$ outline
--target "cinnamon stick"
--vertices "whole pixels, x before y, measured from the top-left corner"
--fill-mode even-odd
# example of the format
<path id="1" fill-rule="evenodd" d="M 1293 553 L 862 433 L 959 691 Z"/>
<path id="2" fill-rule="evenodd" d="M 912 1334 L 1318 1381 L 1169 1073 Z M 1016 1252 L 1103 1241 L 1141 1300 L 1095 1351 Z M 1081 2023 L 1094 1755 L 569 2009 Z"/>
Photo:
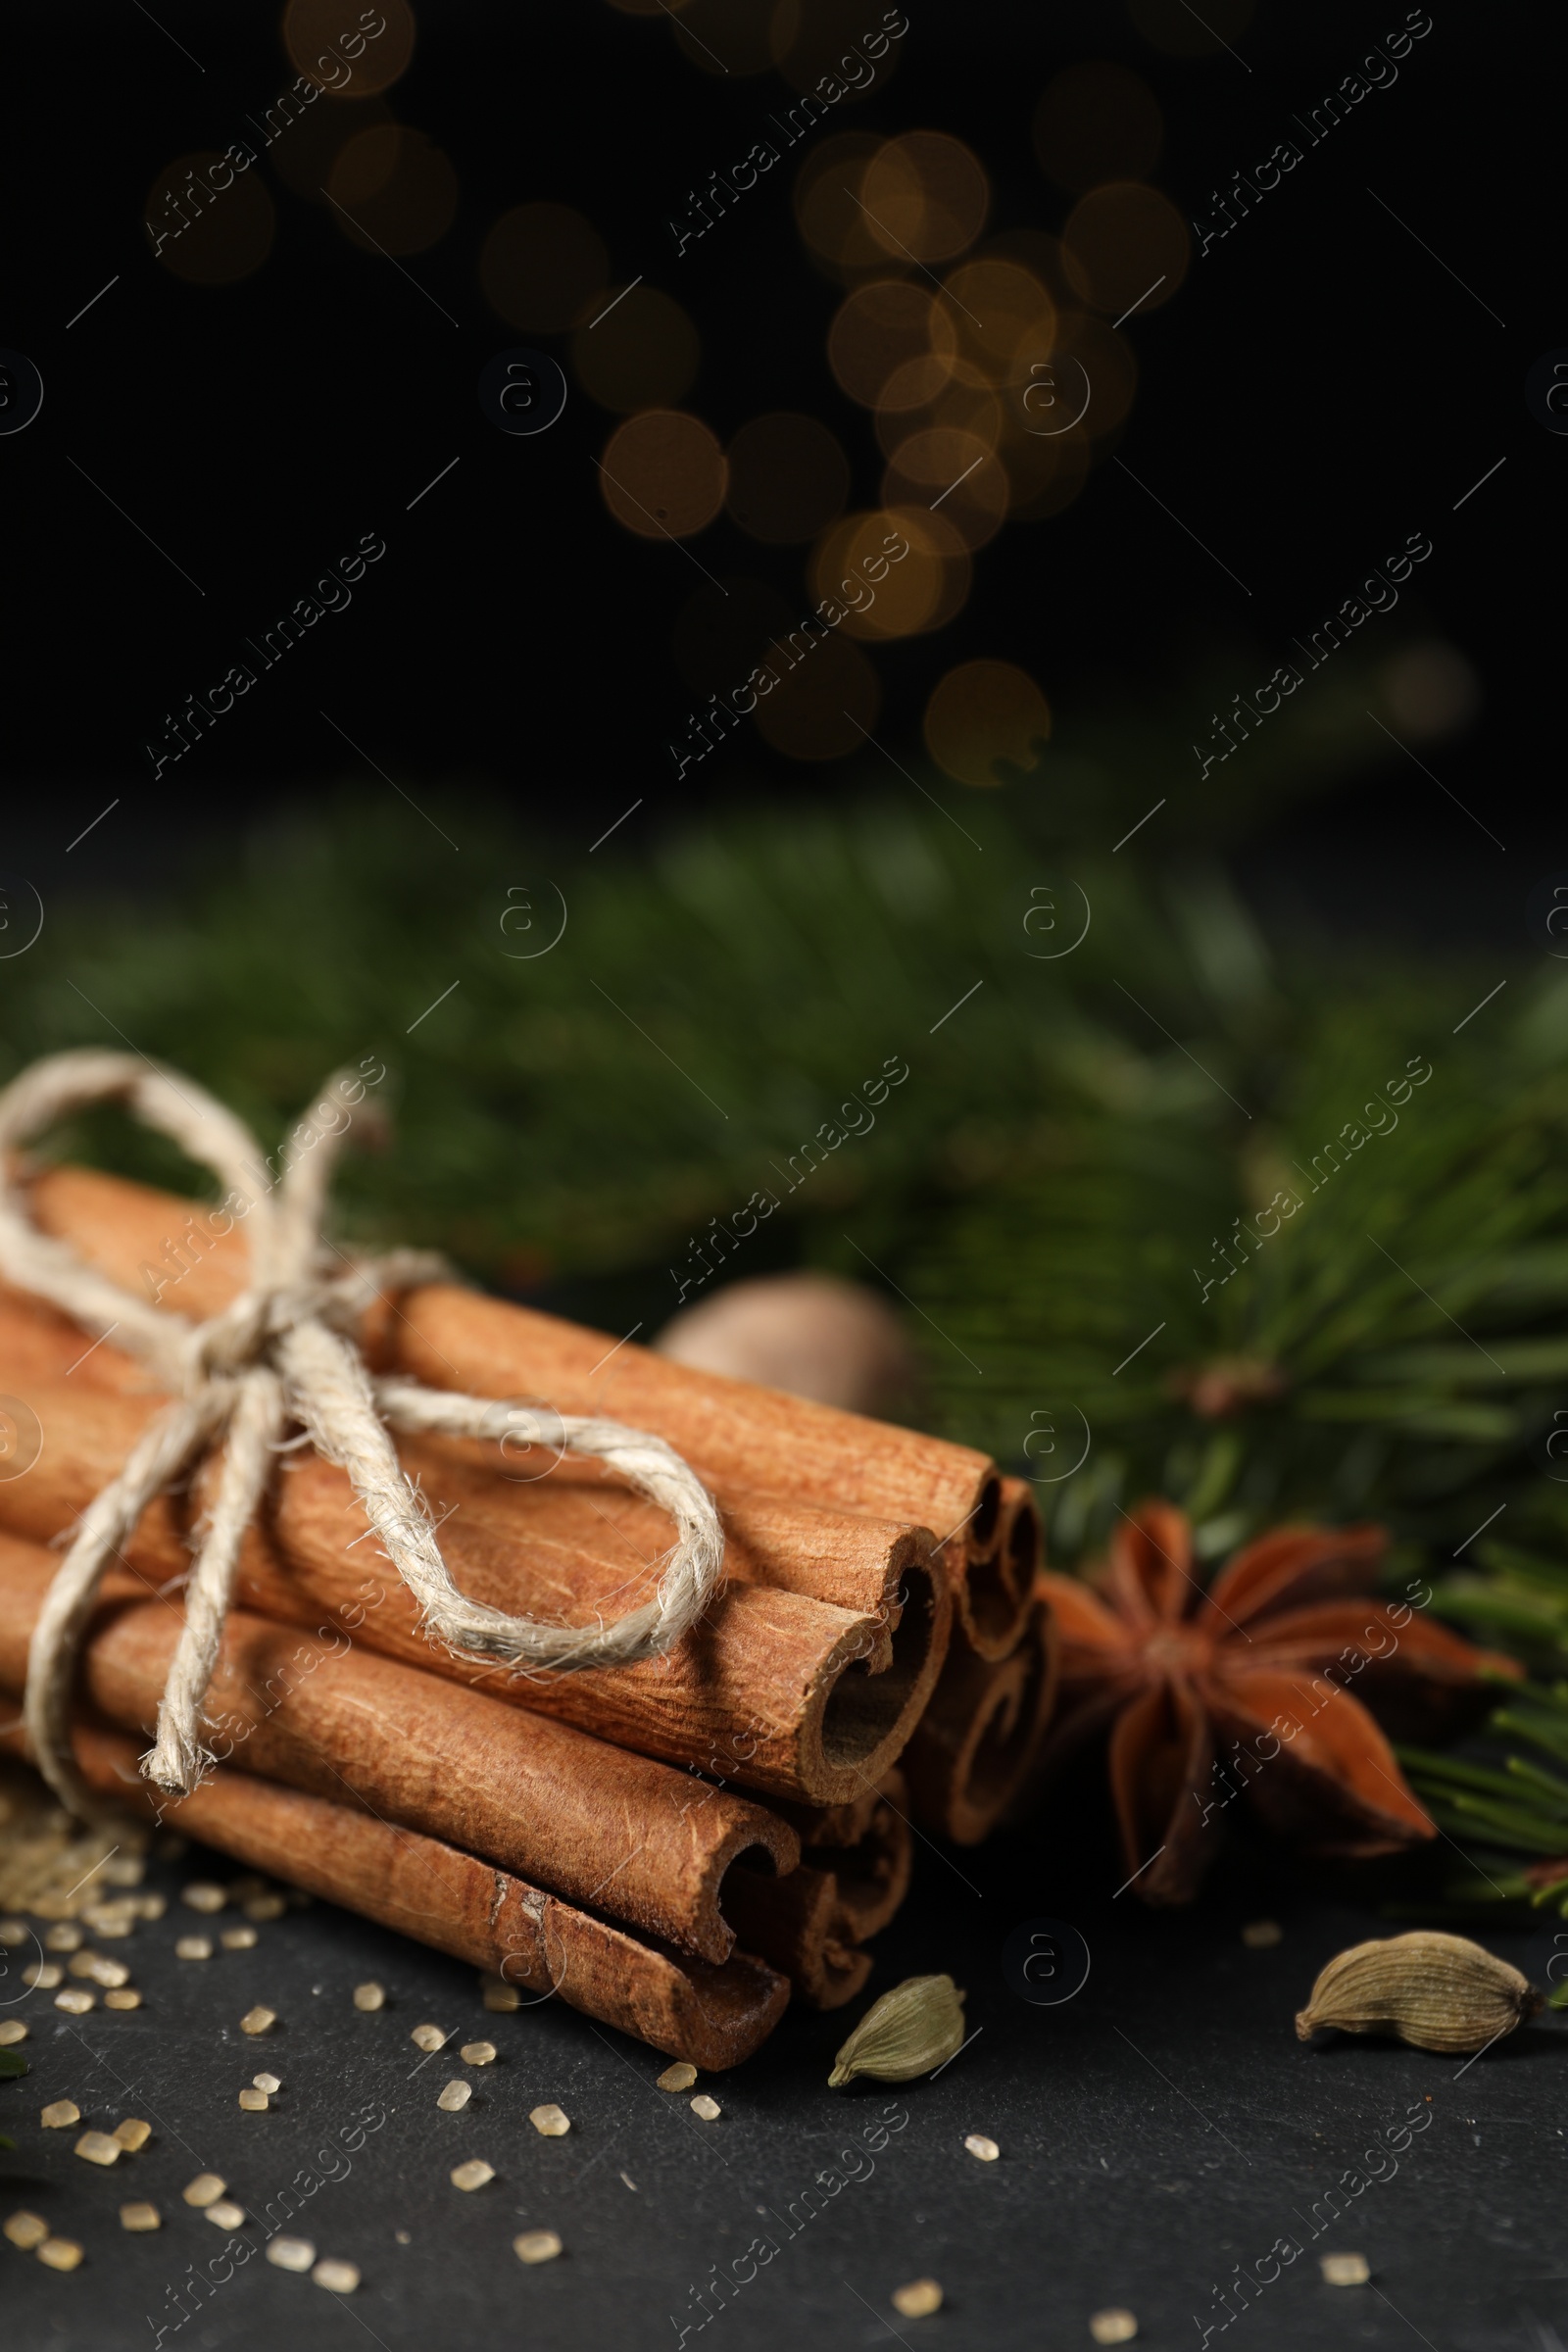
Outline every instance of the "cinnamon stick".
<path id="1" fill-rule="evenodd" d="M 996 1526 L 984 1552 L 970 1560 L 958 1603 L 963 1636 L 976 1654 L 991 1661 L 1005 1658 L 1019 1642 L 1032 1603 L 1033 1586 L 1042 1551 L 1040 1524 L 1032 1489 L 1026 1479 L 1004 1476 L 1001 1481 L 1002 1499 Z"/>
<path id="2" fill-rule="evenodd" d="M 760 1491 L 930 1528 L 959 1572 L 964 1558 L 988 1546 L 1002 1506 L 995 1465 L 970 1448 L 721 1375 L 698 1372 L 628 1342 L 448 1284 L 417 1287 L 401 1298 L 367 1337 L 380 1368 L 484 1396 L 539 1396 L 565 1413 L 602 1413 L 665 1437 L 716 1493 Z M 35 1220 L 126 1286 L 164 1285 L 161 1302 L 196 1319 L 217 1312 L 243 1286 L 247 1264 L 243 1226 L 187 1200 L 81 1168 L 61 1166 L 38 1173 L 29 1193 Z"/>
<path id="3" fill-rule="evenodd" d="M 726 1903 L 733 1864 L 744 1852 L 753 1869 L 793 1870 L 800 1851 L 797 1834 L 767 1809 L 548 1719 L 365 1652 L 340 1634 L 313 1638 L 237 1610 L 230 1614 L 205 1710 L 210 1750 L 243 1770 L 434 1836 L 712 1962 L 726 1960 L 736 1941 Z M 82 1642 L 80 1689 L 99 1714 L 119 1729 L 150 1738 L 180 1629 L 180 1612 L 119 1575 Z M 22 1689 L 33 1625 L 59 1559 L 54 1552 L 0 1535 L 0 1682 Z"/>
<path id="4" fill-rule="evenodd" d="M 1057 1650 L 1054 1623 L 1046 1604 L 1037 1601 L 1016 1648 L 1003 1661 L 987 1661 L 957 1642 L 951 1648 L 935 1695 L 903 1760 L 916 1821 L 961 1845 L 979 1842 L 1006 1813 L 1028 1777 L 1054 1701 Z"/>
<path id="5" fill-rule="evenodd" d="M 739 1583 L 717 1595 L 700 1624 L 664 1656 L 620 1668 L 515 1678 L 425 1640 L 412 1593 L 367 1547 L 370 1532 L 345 1474 L 309 1452 L 284 1457 L 264 1522 L 246 1535 L 236 1596 L 261 1614 L 310 1626 L 333 1621 L 374 1649 L 616 1742 L 780 1795 L 832 1804 L 887 1771 L 906 1742 L 932 1685 L 941 1621 L 938 1581 L 922 1557 L 909 1558 L 902 1574 L 908 1599 L 896 1626 L 789 1592 Z M 580 1623 L 625 1606 L 627 1555 L 541 1533 L 554 1506 L 531 1489 L 497 1484 L 498 1501 L 486 1512 L 467 1500 L 441 1524 L 440 1541 L 454 1578 L 468 1594 L 512 1611 Z M 11 1345 L 22 1311 L 0 1300 L 0 1380 L 36 1414 L 45 1435 L 40 1457 L 24 1475 L 0 1482 L 0 1528 L 45 1543 L 70 1526 L 119 1468 L 159 1400 L 155 1396 L 80 1387 L 79 1376 L 49 1387 L 18 1376 Z M 183 1525 L 204 1491 L 199 1479 L 194 1498 L 160 1497 L 145 1513 L 124 1556 L 154 1583 L 184 1573 L 189 1563 Z"/>
<path id="6" fill-rule="evenodd" d="M 221 1768 L 192 1795 L 165 1808 L 183 1832 L 223 1853 L 506 1981 L 540 1999 L 554 1995 L 580 2012 L 706 2072 L 728 2070 L 753 2054 L 775 2026 L 789 1999 L 788 1980 L 758 1959 L 737 1953 L 720 1966 L 664 1950 L 436 1839 L 316 1797 Z M 152 1812 L 155 1793 L 137 1773 L 134 1741 L 79 1722 L 74 1733 L 77 1760 L 90 1786 L 106 1796 Z M 14 1754 L 27 1753 L 23 1734 L 15 1728 L 0 1733 L 0 1742 Z"/>
<path id="7" fill-rule="evenodd" d="M 856 1941 L 864 1942 L 889 1923 L 905 1900 L 912 1873 L 913 1834 L 908 1815 L 910 1796 L 903 1771 L 895 1770 L 858 1805 L 829 1810 L 802 1832 L 804 1859 L 812 1867 L 832 1871 Z M 799 1830 L 803 1815 L 790 1808 L 785 1817 Z"/>
<path id="8" fill-rule="evenodd" d="M 853 1999 L 864 1984 L 872 1967 L 871 1955 L 858 1946 L 853 1915 L 843 1900 L 835 1873 L 802 1864 L 785 1879 L 768 1878 L 740 1864 L 733 1873 L 726 1891 L 729 1910 L 744 1947 L 759 1953 L 787 1976 L 795 1991 L 812 2007 L 829 2011 Z"/>

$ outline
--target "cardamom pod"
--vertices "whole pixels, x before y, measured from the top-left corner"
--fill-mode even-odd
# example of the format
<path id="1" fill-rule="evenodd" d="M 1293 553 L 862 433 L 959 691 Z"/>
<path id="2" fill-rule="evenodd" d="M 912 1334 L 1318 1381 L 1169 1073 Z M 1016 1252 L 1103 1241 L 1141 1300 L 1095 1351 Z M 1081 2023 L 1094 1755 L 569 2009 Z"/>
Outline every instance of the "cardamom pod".
<path id="1" fill-rule="evenodd" d="M 1350 1947 L 1329 1962 L 1315 1981 L 1307 2006 L 1296 2018 L 1297 2036 L 1304 2041 L 1320 2027 L 1349 2033 L 1387 2034 L 1416 2047 L 1447 2054 L 1475 2053 L 1536 2014 L 1544 1997 L 1515 1968 L 1466 1938 L 1440 1932 L 1418 1931 Z"/>
<path id="2" fill-rule="evenodd" d="M 943 2064 L 959 2050 L 964 2039 L 962 2007 L 965 1997 L 948 1974 L 910 1978 L 882 1996 L 864 2016 L 838 2052 L 828 2084 L 839 2087 L 863 2075 L 886 2081 L 908 2081 Z"/>

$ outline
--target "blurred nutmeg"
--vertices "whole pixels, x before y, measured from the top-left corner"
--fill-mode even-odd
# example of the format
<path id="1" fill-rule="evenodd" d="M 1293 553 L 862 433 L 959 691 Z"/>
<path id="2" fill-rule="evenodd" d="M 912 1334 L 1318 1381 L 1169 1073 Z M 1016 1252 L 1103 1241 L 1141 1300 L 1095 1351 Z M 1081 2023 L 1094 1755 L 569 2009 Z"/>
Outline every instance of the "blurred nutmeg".
<path id="1" fill-rule="evenodd" d="M 908 1405 L 916 1386 L 916 1361 L 898 1315 L 871 1290 L 848 1281 L 807 1271 L 738 1281 L 673 1317 L 654 1343 L 660 1353 L 693 1368 L 741 1378 L 849 1410 L 884 1416 Z"/>

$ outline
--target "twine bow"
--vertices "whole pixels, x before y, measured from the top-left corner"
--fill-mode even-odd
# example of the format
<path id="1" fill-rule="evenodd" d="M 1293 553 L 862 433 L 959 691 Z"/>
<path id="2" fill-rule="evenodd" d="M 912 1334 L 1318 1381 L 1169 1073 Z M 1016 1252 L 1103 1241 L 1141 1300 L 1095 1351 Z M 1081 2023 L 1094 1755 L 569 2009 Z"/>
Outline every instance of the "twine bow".
<path id="1" fill-rule="evenodd" d="M 106 1566 L 128 1540 L 148 1502 L 219 1444 L 224 1452 L 186 1586 L 185 1617 L 143 1772 L 169 1792 L 189 1793 L 213 1763 L 200 1740 L 201 1717 L 236 1578 L 240 1549 L 289 1421 L 301 1424 L 319 1455 L 345 1471 L 387 1554 L 419 1604 L 422 1626 L 456 1653 L 558 1670 L 626 1664 L 666 1651 L 697 1620 L 720 1578 L 723 1539 L 714 1503 L 689 1466 L 661 1439 L 603 1418 L 565 1415 L 370 1375 L 349 1334 L 377 1296 L 441 1275 L 441 1261 L 413 1250 L 354 1261 L 322 1243 L 320 1226 L 331 1166 L 350 1124 L 346 1093 L 356 1074 L 337 1073 L 322 1094 L 346 1112 L 341 1125 L 286 1152 L 275 1184 L 247 1126 L 192 1081 L 126 1054 L 85 1049 L 42 1058 L 0 1093 L 0 1274 L 138 1357 L 172 1396 L 141 1435 L 121 1471 L 84 1511 L 48 1592 L 31 1640 L 24 1715 L 36 1763 L 64 1803 L 84 1817 L 99 1810 L 74 1761 L 69 1720 L 75 1654 Z M 389 1436 L 391 1431 L 527 1441 L 601 1459 L 672 1515 L 678 1534 L 654 1597 L 608 1625 L 578 1629 L 512 1615 L 466 1597 L 455 1585 Z M 110 1098 L 174 1141 L 228 1188 L 225 1206 L 250 1238 L 250 1283 L 222 1311 L 199 1323 L 124 1289 L 34 1225 L 11 1162 L 19 1149 L 60 1118 Z"/>

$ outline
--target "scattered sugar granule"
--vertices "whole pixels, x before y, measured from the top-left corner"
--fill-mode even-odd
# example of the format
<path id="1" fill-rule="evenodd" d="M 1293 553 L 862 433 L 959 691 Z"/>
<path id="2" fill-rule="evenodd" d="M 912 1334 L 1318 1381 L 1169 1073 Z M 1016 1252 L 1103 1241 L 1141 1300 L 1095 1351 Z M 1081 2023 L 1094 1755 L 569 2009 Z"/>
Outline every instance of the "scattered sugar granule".
<path id="1" fill-rule="evenodd" d="M 998 2143 L 987 2135 L 972 2132 L 965 2137 L 963 2144 L 967 2152 L 980 2161 L 990 2163 L 998 2160 L 1001 2152 Z"/>
<path id="2" fill-rule="evenodd" d="M 262 2072 L 254 2076 L 252 2080 L 254 2088 L 270 2095 L 275 2094 L 283 2087 L 280 2079 L 270 2072 Z"/>
<path id="3" fill-rule="evenodd" d="M 1132 2341 L 1139 2331 L 1136 2317 L 1124 2308 L 1111 2307 L 1092 2315 L 1089 2324 L 1092 2338 L 1099 2344 L 1117 2344 Z"/>
<path id="4" fill-rule="evenodd" d="M 204 2217 L 208 2222 L 220 2229 L 231 2231 L 241 2227 L 246 2219 L 245 2209 L 236 2202 L 225 2198 L 218 2200 L 205 2209 Z"/>
<path id="5" fill-rule="evenodd" d="M 81 1985 L 66 1987 L 56 1994 L 54 2004 L 57 2009 L 72 2015 L 83 2015 L 89 2012 L 96 2006 L 97 1994 Z"/>
<path id="6" fill-rule="evenodd" d="M 114 2136 L 122 2148 L 131 2153 L 139 2151 L 151 2135 L 151 2126 L 142 2119 L 124 2119 L 117 2126 Z"/>
<path id="7" fill-rule="evenodd" d="M 106 2167 L 115 2164 L 122 2152 L 122 2144 L 117 2137 L 96 2130 L 89 2130 L 80 2135 L 74 2145 L 74 2153 L 87 2161 Z"/>
<path id="8" fill-rule="evenodd" d="M 223 2196 L 227 2184 L 220 2176 L 208 2172 L 196 2176 L 182 2191 L 183 2201 L 199 2209 L 205 2209 Z"/>
<path id="9" fill-rule="evenodd" d="M 494 2177 L 494 2169 L 482 2159 L 469 2159 L 453 2169 L 450 2175 L 451 2182 L 461 2190 L 473 2191 L 488 2183 Z"/>
<path id="10" fill-rule="evenodd" d="M 704 2121 L 711 2122 L 718 2119 L 722 2112 L 719 2103 L 709 2094 L 701 2093 L 691 2099 L 689 2103 L 692 2112 Z"/>
<path id="11" fill-rule="evenodd" d="M 220 1936 L 220 1942 L 223 1949 L 230 1951 L 254 1949 L 259 1940 L 254 1926 L 240 1925 L 221 1930 Z"/>
<path id="12" fill-rule="evenodd" d="M 133 1987 L 113 1987 L 104 1994 L 104 2007 L 118 2011 L 130 2011 L 141 2007 L 142 1993 Z"/>
<path id="13" fill-rule="evenodd" d="M 907 2319 L 932 2315 L 942 2307 L 943 2291 L 939 2283 L 927 2277 L 908 2282 L 894 2290 L 891 2299 L 896 2309 Z"/>
<path id="14" fill-rule="evenodd" d="M 657 2079 L 657 2087 L 667 2092 L 675 2092 L 689 2088 L 698 2079 L 698 2073 L 695 2067 L 686 2062 L 676 2062 L 665 2069 Z"/>
<path id="15" fill-rule="evenodd" d="M 563 2136 L 571 2129 L 569 2118 L 558 2104 L 547 2103 L 536 2107 L 530 2113 L 529 2119 L 536 2131 L 546 2136 Z"/>
<path id="16" fill-rule="evenodd" d="M 37 2259 L 53 2270 L 64 2272 L 74 2271 L 84 2259 L 84 2250 L 78 2242 L 49 2235 L 37 2249 Z"/>
<path id="17" fill-rule="evenodd" d="M 74 1921 L 66 1921 L 49 1928 L 43 1939 L 44 1947 L 49 1951 L 71 1953 L 76 1951 L 83 1942 L 82 1929 Z"/>
<path id="18" fill-rule="evenodd" d="M 303 2274 L 312 2270 L 317 2260 L 316 2248 L 311 2241 L 289 2235 L 277 2235 L 270 2240 L 266 2248 L 268 2261 L 275 2266 L 291 2272 Z"/>
<path id="19" fill-rule="evenodd" d="M 498 1978 L 481 1979 L 483 2004 L 486 2010 L 495 2013 L 509 2013 L 517 2011 L 521 2005 L 521 1994 L 516 1986 Z"/>
<path id="20" fill-rule="evenodd" d="M 183 1960 L 196 1961 L 208 1961 L 213 1956 L 214 1946 L 211 1937 L 203 1935 L 190 1935 L 177 1937 L 174 1948 L 176 1956 Z"/>
<path id="21" fill-rule="evenodd" d="M 481 2040 L 461 2045 L 460 2056 L 465 2063 L 476 2067 L 489 2065 L 495 2061 L 497 2053 L 494 2043 Z"/>
<path id="22" fill-rule="evenodd" d="M 144 2200 L 136 2200 L 121 2205 L 120 2217 L 122 2228 L 130 2232 L 146 2232 L 161 2229 L 161 2215 L 156 2205 Z"/>
<path id="23" fill-rule="evenodd" d="M 267 2034 L 276 2022 L 276 2012 L 261 2003 L 250 2009 L 240 2020 L 240 2030 L 248 2035 L 255 2036 Z"/>
<path id="24" fill-rule="evenodd" d="M 0 2022 L 0 2047 L 9 2046 L 19 2043 L 27 2037 L 28 2029 L 21 2020 L 6 2020 Z"/>
<path id="25" fill-rule="evenodd" d="M 181 1899 L 185 1906 L 203 1914 L 215 1914 L 225 1907 L 227 1896 L 224 1888 L 213 1883 L 196 1882 L 182 1888 Z"/>
<path id="26" fill-rule="evenodd" d="M 40 2121 L 45 2129 L 66 2129 L 80 2122 L 80 2111 L 74 2101 L 67 2099 L 51 2102 L 41 2110 Z"/>
<path id="27" fill-rule="evenodd" d="M 446 2084 L 438 2096 L 436 2103 L 439 2109 L 449 2113 L 458 2113 L 466 2106 L 471 2096 L 471 2085 L 464 2080 L 455 2079 Z"/>
<path id="28" fill-rule="evenodd" d="M 270 2098 L 267 2092 L 259 2088 L 249 2086 L 240 2089 L 238 2093 L 238 2105 L 246 2112 L 267 2112 L 270 2107 Z"/>
<path id="29" fill-rule="evenodd" d="M 23 1981 L 24 1985 L 32 1989 L 53 1990 L 61 1985 L 63 1979 L 63 1972 L 59 1963 L 53 1962 L 31 1963 L 24 1972 Z"/>
<path id="30" fill-rule="evenodd" d="M 356 2009 L 368 2013 L 375 2013 L 383 2008 L 386 1996 L 384 1988 L 378 1982 L 370 1981 L 354 1986 L 353 2002 Z"/>
<path id="31" fill-rule="evenodd" d="M 563 2252 L 563 2242 L 557 2231 L 546 2230 L 535 2230 L 519 2233 L 514 2240 L 514 2251 L 522 2263 L 531 2266 L 555 2259 Z"/>
<path id="32" fill-rule="evenodd" d="M 314 2282 L 326 2290 L 340 2294 L 353 2292 L 361 2283 L 361 2273 L 357 2266 L 347 2261 L 335 2259 L 323 2259 L 316 2264 L 311 2274 Z"/>
<path id="33" fill-rule="evenodd" d="M 444 2046 L 448 2036 L 445 2031 L 434 2025 L 426 2023 L 413 2029 L 410 2037 L 419 2048 L 427 2053 L 433 2053 Z"/>
<path id="34" fill-rule="evenodd" d="M 12 2214 L 3 2226 L 5 2235 L 11 2243 L 24 2251 L 30 2251 L 49 2236 L 49 2227 L 42 2218 L 24 2209 Z"/>
<path id="35" fill-rule="evenodd" d="M 1320 2257 L 1319 2265 L 1321 2276 L 1327 2284 L 1339 2286 L 1354 2286 L 1367 2283 L 1371 2275 L 1365 2256 L 1359 2253 L 1342 2254 L 1326 2254 Z"/>

